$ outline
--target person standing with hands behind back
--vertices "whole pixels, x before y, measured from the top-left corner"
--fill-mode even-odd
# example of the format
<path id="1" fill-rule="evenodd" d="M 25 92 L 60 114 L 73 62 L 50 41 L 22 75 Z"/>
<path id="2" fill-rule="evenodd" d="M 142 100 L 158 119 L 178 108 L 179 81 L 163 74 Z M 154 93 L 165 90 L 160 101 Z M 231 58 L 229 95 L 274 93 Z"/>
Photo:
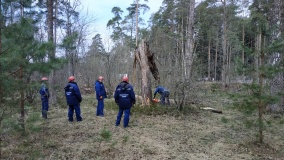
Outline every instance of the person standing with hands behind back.
<path id="1" fill-rule="evenodd" d="M 130 112 L 131 107 L 135 104 L 136 100 L 135 99 L 135 94 L 133 88 L 133 86 L 128 83 L 128 77 L 124 77 L 123 76 L 122 81 L 116 88 L 114 96 L 115 100 L 115 101 L 119 107 L 119 111 L 117 117 L 116 124 L 114 125 L 119 126 L 123 112 L 124 112 L 124 125 L 123 123 L 124 128 L 128 127 Z"/>
<path id="2" fill-rule="evenodd" d="M 66 95 L 67 104 L 69 105 L 68 114 L 68 118 L 69 122 L 73 122 L 73 119 L 74 109 L 75 111 L 77 121 L 82 121 L 80 106 L 80 104 L 82 100 L 81 94 L 78 86 L 76 82 L 74 82 L 75 78 L 74 76 L 70 76 L 68 79 L 68 83 L 64 89 L 65 89 L 65 97 Z"/>
<path id="3" fill-rule="evenodd" d="M 107 98 L 106 93 L 106 92 L 103 82 L 104 78 L 101 76 L 99 76 L 95 83 L 94 87 L 96 92 L 96 98 L 98 101 L 97 107 L 96 116 L 104 117 L 104 98 Z"/>

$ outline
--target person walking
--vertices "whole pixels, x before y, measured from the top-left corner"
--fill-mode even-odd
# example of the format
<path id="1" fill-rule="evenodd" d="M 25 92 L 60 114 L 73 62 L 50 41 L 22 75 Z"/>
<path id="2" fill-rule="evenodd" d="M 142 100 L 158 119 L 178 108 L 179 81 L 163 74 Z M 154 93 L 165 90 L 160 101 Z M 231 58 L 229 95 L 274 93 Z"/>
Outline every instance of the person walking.
<path id="1" fill-rule="evenodd" d="M 104 78 L 101 76 L 100 75 L 96 81 L 95 80 L 94 88 L 96 92 L 96 99 L 98 100 L 97 107 L 96 116 L 104 117 L 104 98 L 107 98 L 106 92 L 103 82 Z"/>
<path id="2" fill-rule="evenodd" d="M 68 106 L 69 104 L 68 113 L 68 120 L 69 122 L 73 122 L 73 118 L 74 112 L 75 111 L 77 121 L 82 121 L 81 113 L 80 104 L 82 100 L 81 94 L 78 86 L 76 82 L 75 83 L 75 78 L 74 76 L 70 76 L 68 79 L 68 82 L 65 88 L 65 94 L 67 102 Z"/>
<path id="3" fill-rule="evenodd" d="M 124 77 L 123 76 L 122 81 L 116 88 L 114 96 L 116 104 L 118 105 L 119 109 L 117 116 L 116 124 L 114 125 L 119 126 L 120 124 L 121 118 L 124 112 L 124 119 L 123 126 L 124 128 L 129 127 L 128 125 L 130 117 L 130 111 L 136 101 L 135 98 L 135 93 L 132 85 L 128 83 L 128 77 Z"/>
<path id="4" fill-rule="evenodd" d="M 167 101 L 167 105 L 170 105 L 169 97 L 170 93 L 169 90 L 164 87 L 158 85 L 156 88 L 156 90 L 155 90 L 153 99 L 155 99 L 156 94 L 159 93 L 161 95 L 160 99 L 160 103 L 163 105 L 165 105 L 165 101 Z"/>
<path id="5" fill-rule="evenodd" d="M 47 114 L 49 107 L 49 102 L 48 102 L 50 95 L 48 90 L 47 85 L 48 78 L 46 77 L 42 77 L 41 81 L 42 79 L 42 82 L 41 87 L 39 92 L 41 96 L 42 106 L 42 117 L 45 119 L 47 119 Z"/>

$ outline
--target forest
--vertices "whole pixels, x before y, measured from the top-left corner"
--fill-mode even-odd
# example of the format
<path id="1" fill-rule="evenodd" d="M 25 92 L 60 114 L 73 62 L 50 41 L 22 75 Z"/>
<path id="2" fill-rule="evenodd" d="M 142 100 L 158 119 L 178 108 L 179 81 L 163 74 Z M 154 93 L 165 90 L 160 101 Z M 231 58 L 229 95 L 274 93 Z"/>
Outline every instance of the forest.
<path id="1" fill-rule="evenodd" d="M 89 40 L 90 29 L 97 21 L 81 13 L 82 0 L 0 0 L 0 159 L 176 159 L 251 160 L 284 159 L 284 32 L 284 1 L 280 0 L 164 0 L 158 11 L 152 14 L 149 20 L 143 18 L 143 13 L 149 11 L 148 0 L 134 0 L 126 9 L 115 6 L 110 10 L 113 16 L 104 26 L 112 32 L 106 41 L 100 32 Z M 131 108 L 130 127 L 114 126 L 118 108 L 112 95 L 124 76 L 128 77 L 136 96 L 136 104 Z M 67 112 L 68 110 L 64 90 L 70 76 L 74 76 L 82 95 L 81 109 L 83 122 L 68 122 Z M 103 76 L 107 95 L 105 102 L 105 117 L 99 117 L 95 115 L 97 104 L 94 88 L 94 83 L 99 76 Z M 48 78 L 47 85 L 50 94 L 48 115 L 47 119 L 42 118 L 41 108 L 42 104 L 39 92 L 43 77 Z M 165 86 L 170 92 L 170 106 L 165 106 L 152 100 L 157 85 Z"/>

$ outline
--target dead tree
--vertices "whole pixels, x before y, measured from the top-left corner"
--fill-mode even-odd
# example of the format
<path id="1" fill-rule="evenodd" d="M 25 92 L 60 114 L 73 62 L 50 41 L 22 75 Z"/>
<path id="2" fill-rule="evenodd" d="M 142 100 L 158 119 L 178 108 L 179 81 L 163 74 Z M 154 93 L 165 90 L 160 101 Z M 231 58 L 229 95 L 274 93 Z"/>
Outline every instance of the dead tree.
<path id="1" fill-rule="evenodd" d="M 154 58 L 154 53 L 150 51 L 149 46 L 149 45 L 146 41 L 142 40 L 138 48 L 136 48 L 135 53 L 134 65 L 134 69 L 135 69 L 137 64 L 139 65 L 139 68 L 141 72 L 141 91 L 142 101 L 142 105 L 150 105 L 152 101 L 151 78 L 151 74 L 153 75 L 154 79 L 158 81 L 159 83 L 160 79 L 158 69 L 155 63 Z"/>

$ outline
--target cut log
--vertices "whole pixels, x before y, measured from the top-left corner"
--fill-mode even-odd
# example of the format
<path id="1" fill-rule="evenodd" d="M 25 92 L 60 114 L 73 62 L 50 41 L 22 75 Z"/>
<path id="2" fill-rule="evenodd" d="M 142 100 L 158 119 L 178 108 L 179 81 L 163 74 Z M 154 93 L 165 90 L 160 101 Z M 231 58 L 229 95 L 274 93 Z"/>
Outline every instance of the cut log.
<path id="1" fill-rule="evenodd" d="M 218 113 L 222 114 L 222 111 L 209 107 L 205 107 L 200 109 L 210 111 L 214 113 Z"/>

